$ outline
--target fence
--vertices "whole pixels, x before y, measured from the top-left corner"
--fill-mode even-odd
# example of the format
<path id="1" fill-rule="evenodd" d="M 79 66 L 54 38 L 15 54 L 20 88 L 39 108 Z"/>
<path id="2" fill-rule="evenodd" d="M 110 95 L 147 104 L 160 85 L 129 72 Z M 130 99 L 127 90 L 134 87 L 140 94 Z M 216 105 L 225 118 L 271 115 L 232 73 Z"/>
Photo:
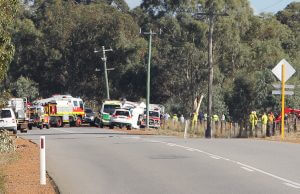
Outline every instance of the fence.
<path id="1" fill-rule="evenodd" d="M 248 122 L 234 123 L 222 121 L 212 122 L 212 137 L 221 138 L 246 138 L 255 136 L 262 137 L 267 134 L 263 134 L 261 121 L 260 120 L 256 126 L 254 131 L 251 130 L 251 127 Z M 167 121 L 163 121 L 161 127 L 158 131 L 162 134 L 169 134 L 174 135 L 183 136 L 185 127 L 185 123 L 182 123 L 178 121 L 169 120 Z M 198 122 L 193 125 L 189 120 L 187 133 L 189 137 L 204 137 L 207 124 L 207 121 Z M 287 134 L 296 132 L 300 132 L 300 120 L 296 118 L 290 118 L 290 117 L 285 120 L 285 133 Z M 272 125 L 268 125 L 267 128 L 268 134 L 273 135 L 279 135 L 281 132 L 281 127 L 280 123 L 276 124 Z"/>

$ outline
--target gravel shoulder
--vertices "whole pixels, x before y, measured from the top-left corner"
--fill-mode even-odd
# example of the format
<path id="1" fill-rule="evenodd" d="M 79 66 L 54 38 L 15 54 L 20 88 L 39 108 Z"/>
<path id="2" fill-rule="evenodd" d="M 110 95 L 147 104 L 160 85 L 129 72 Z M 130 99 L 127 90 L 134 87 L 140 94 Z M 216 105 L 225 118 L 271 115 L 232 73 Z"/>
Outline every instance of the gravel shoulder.
<path id="1" fill-rule="evenodd" d="M 59 193 L 49 176 L 47 176 L 47 183 L 44 187 L 39 184 L 39 150 L 37 145 L 27 140 L 20 138 L 16 138 L 15 141 L 17 148 L 15 153 L 11 154 L 0 154 L 0 193 L 14 194 L 37 193 L 54 194 Z"/>

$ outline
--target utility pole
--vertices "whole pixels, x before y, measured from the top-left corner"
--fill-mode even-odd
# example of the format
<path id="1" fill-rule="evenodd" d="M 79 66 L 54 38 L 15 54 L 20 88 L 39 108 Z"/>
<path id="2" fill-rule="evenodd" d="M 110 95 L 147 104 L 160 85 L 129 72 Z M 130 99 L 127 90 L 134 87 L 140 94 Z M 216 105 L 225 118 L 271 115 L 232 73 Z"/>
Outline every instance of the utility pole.
<path id="1" fill-rule="evenodd" d="M 107 60 L 106 53 L 104 52 L 110 51 L 114 51 L 110 48 L 111 49 L 105 49 L 104 45 L 103 47 L 102 45 L 103 58 L 101 58 L 104 62 L 104 72 L 105 76 L 106 88 L 107 99 L 110 99 L 109 86 L 108 79 L 108 75 L 107 71 L 110 70 L 114 70 L 112 69 L 107 69 L 107 63 L 106 65 Z M 95 51 L 97 50 L 93 51 L 96 53 L 100 51 Z"/>
<path id="2" fill-rule="evenodd" d="M 153 33 L 151 29 L 149 32 L 145 32 L 142 34 L 149 35 L 148 52 L 148 56 L 147 73 L 147 92 L 146 109 L 146 127 L 149 128 L 149 117 L 150 95 L 150 75 L 151 58 L 152 41 L 152 35 L 154 35 L 157 33 Z"/>
<path id="3" fill-rule="evenodd" d="M 219 14 L 214 12 L 213 10 L 209 10 L 209 12 L 205 13 L 200 13 L 202 12 L 196 13 L 196 15 L 208 16 L 209 21 L 209 25 L 208 44 L 208 68 L 209 72 L 208 77 L 208 102 L 207 113 L 208 111 L 207 118 L 207 128 L 205 132 L 205 137 L 207 138 L 211 138 L 212 136 L 212 99 L 213 91 L 212 93 L 213 87 L 213 49 L 212 51 L 213 45 L 213 35 L 214 19 L 219 16 L 228 16 L 228 14 L 226 13 Z"/>

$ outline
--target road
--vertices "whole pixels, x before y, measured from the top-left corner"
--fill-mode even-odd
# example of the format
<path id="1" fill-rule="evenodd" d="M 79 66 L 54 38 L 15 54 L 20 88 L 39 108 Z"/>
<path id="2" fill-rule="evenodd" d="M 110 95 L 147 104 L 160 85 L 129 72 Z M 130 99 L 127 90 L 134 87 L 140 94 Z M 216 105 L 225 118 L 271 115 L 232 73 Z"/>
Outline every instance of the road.
<path id="1" fill-rule="evenodd" d="M 38 142 L 41 135 L 46 135 L 46 154 L 47 170 L 58 186 L 61 194 L 70 193 L 129 194 L 151 194 L 226 193 L 300 193 L 300 144 L 285 143 L 248 139 L 189 139 L 161 136 L 153 136 L 129 135 L 113 130 L 85 127 L 81 128 L 54 128 L 41 130 L 35 129 L 19 136 Z"/>

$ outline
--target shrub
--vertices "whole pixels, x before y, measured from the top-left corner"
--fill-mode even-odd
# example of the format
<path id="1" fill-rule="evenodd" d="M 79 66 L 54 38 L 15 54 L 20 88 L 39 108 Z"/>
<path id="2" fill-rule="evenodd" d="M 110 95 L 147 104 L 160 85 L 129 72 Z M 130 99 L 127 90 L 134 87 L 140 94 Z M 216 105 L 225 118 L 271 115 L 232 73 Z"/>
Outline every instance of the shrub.
<path id="1" fill-rule="evenodd" d="M 9 152 L 15 151 L 16 148 L 15 145 L 14 141 L 10 136 L 8 132 L 4 130 L 0 130 L 0 153 Z"/>

